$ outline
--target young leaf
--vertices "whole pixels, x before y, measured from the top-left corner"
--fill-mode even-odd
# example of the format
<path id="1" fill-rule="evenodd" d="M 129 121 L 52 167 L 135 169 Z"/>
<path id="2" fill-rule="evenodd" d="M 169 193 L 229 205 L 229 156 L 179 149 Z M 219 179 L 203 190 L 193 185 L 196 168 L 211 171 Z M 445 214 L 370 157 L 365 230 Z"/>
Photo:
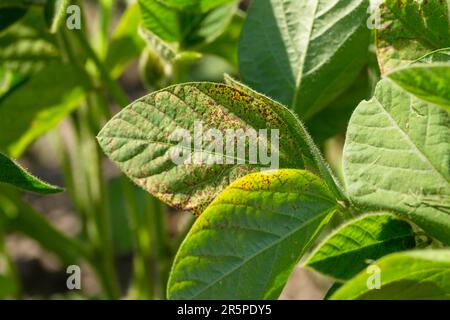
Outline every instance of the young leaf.
<path id="1" fill-rule="evenodd" d="M 45 5 L 45 17 L 46 21 L 51 33 L 56 33 L 63 22 L 66 15 L 66 10 L 69 4 L 69 0 L 47 0 L 47 2 Z"/>
<path id="2" fill-rule="evenodd" d="M 423 65 L 414 65 L 398 69 L 392 72 L 387 74 L 387 77 L 392 80 L 407 91 L 427 102 L 436 104 L 450 111 L 450 64 L 425 64 Z"/>
<path id="3" fill-rule="evenodd" d="M 3 97 L 0 101 L 0 128 L 2 128 L 2 133 L 0 136 L 0 150 L 14 157 L 18 157 L 32 141 L 57 125 L 61 119 L 62 119 L 78 106 L 84 96 L 85 90 L 90 82 L 89 79 L 74 66 L 55 62 L 46 67 L 33 76 L 32 78 Z"/>
<path id="4" fill-rule="evenodd" d="M 157 0 L 139 0 L 141 15 L 144 26 L 162 39 L 169 42 L 176 42 L 180 40 L 182 31 L 181 30 L 178 18 L 178 12 Z"/>
<path id="5" fill-rule="evenodd" d="M 377 54 L 381 70 L 383 74 L 391 71 L 397 67 L 404 66 L 426 54 L 431 51 L 443 48 L 450 47 L 450 41 L 449 0 L 408 1 L 386 0 L 381 5 L 380 9 L 381 17 L 381 27 L 377 32 Z"/>
<path id="6" fill-rule="evenodd" d="M 181 26 L 184 31 L 186 29 L 191 31 L 184 35 L 182 45 L 188 48 L 195 48 L 212 42 L 222 34 L 224 33 L 227 27 L 231 22 L 236 11 L 237 7 L 235 3 L 230 3 L 218 7 L 203 15 L 195 15 L 183 14 L 181 17 Z"/>
<path id="7" fill-rule="evenodd" d="M 369 214 L 352 221 L 342 226 L 321 243 L 318 248 L 314 251 L 306 262 L 306 266 L 310 267 L 317 271 L 329 276 L 337 280 L 348 280 L 365 268 L 368 260 L 376 260 L 390 253 L 414 248 L 415 244 L 415 237 L 411 225 L 405 221 L 398 219 L 394 215 L 382 213 L 383 214 Z"/>
<path id="8" fill-rule="evenodd" d="M 116 115 L 102 130 L 98 136 L 99 143 L 107 155 L 136 183 L 160 199 L 182 210 L 192 210 L 199 213 L 231 182 L 251 172 L 271 167 L 279 158 L 279 166 L 283 168 L 315 168 L 306 143 L 298 134 L 295 127 L 296 119 L 291 113 L 282 112 L 282 106 L 274 106 L 237 89 L 222 84 L 206 83 L 188 83 L 173 86 L 151 94 L 136 101 Z M 264 163 L 259 156 L 257 161 L 250 161 L 249 152 L 242 156 L 234 147 L 239 141 L 243 142 L 248 150 L 251 144 L 258 143 L 259 147 L 267 146 L 268 153 L 274 161 Z M 218 134 L 217 139 L 202 139 L 202 134 L 212 130 Z M 185 157 L 181 164 L 173 160 L 174 154 L 180 152 L 180 145 Z M 181 130 L 190 136 L 183 142 L 173 133 Z M 279 149 L 273 143 L 275 130 L 279 130 Z M 259 134 L 256 140 L 247 133 L 266 131 L 266 135 Z M 225 152 L 225 139 L 231 141 L 232 149 Z M 223 146 L 217 149 L 222 137 Z M 236 133 L 242 132 L 235 137 L 229 131 Z"/>
<path id="9" fill-rule="evenodd" d="M 353 202 L 361 206 L 373 209 L 383 209 L 393 211 L 407 216 L 432 236 L 450 245 L 450 160 L 450 113 L 434 105 L 426 103 L 403 90 L 388 80 L 383 80 L 378 84 L 374 97 L 368 102 L 364 101 L 356 109 L 349 124 L 344 152 L 344 179 L 350 196 Z"/>
<path id="10" fill-rule="evenodd" d="M 57 186 L 51 185 L 41 180 L 27 172 L 25 169 L 2 153 L 0 153 L 0 182 L 7 183 L 12 185 L 18 188 L 38 193 L 46 194 L 57 193 L 63 191 L 63 189 Z"/>
<path id="11" fill-rule="evenodd" d="M 245 83 L 296 111 L 304 119 L 310 117 L 324 107 L 352 84 L 366 62 L 370 36 L 366 25 L 368 0 L 298 1 L 276 0 L 261 0 L 252 2 L 241 35 L 239 54 L 241 75 Z"/>
<path id="12" fill-rule="evenodd" d="M 332 195 L 321 180 L 309 172 L 300 170 L 279 170 L 262 173 L 254 173 L 233 183 L 212 203 L 195 223 L 179 250 L 174 262 L 168 285 L 168 298 L 173 299 L 276 299 L 281 291 L 295 265 L 337 209 L 337 204 Z"/>
<path id="13" fill-rule="evenodd" d="M 446 249 L 437 249 L 435 250 L 425 250 L 396 253 L 387 256 L 374 263 L 381 272 L 380 277 L 381 285 L 381 289 L 369 289 L 368 284 L 372 280 L 369 278 L 377 275 L 364 271 L 348 282 L 335 292 L 331 299 L 338 300 L 369 299 L 367 300 L 381 299 L 385 300 L 410 299 L 426 300 L 430 299 L 435 300 L 446 300 L 450 299 L 450 250 Z"/>

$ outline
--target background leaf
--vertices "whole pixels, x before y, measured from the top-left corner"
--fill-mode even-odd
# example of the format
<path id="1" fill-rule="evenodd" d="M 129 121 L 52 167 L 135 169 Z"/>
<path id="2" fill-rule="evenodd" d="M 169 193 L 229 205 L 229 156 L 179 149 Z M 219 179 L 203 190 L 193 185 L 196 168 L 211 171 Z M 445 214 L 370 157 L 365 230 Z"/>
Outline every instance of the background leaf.
<path id="1" fill-rule="evenodd" d="M 404 214 L 432 236 L 448 244 L 450 243 L 450 189 L 449 185 L 450 173 L 450 114 L 435 105 L 428 104 L 404 91 L 387 80 L 382 80 L 378 85 L 374 97 L 370 101 L 360 103 L 350 120 L 344 152 L 344 177 L 348 192 L 354 202 L 363 207 L 391 210 L 397 213 Z"/>
<path id="2" fill-rule="evenodd" d="M 0 139 L 0 150 L 14 157 L 18 157 L 31 142 L 55 126 L 66 116 L 78 106 L 81 101 L 90 82 L 85 75 L 72 65 L 54 62 L 40 71 L 34 76 L 22 85 L 11 91 L 0 100 L 0 126 L 3 130 Z"/>
<path id="3" fill-rule="evenodd" d="M 141 18 L 139 9 L 139 5 L 136 3 L 127 8 L 114 32 L 106 54 L 105 65 L 109 68 L 111 76 L 114 78 L 118 78 L 133 59 L 137 58 L 144 48 L 145 44 L 144 40 L 139 36 L 138 31 L 139 24 L 141 23 Z"/>
<path id="4" fill-rule="evenodd" d="M 28 173 L 25 169 L 2 153 L 0 153 L 0 182 L 7 183 L 24 190 L 45 194 L 57 193 L 63 191 L 60 187 L 49 184 Z"/>
<path id="5" fill-rule="evenodd" d="M 87 259 L 91 259 L 91 253 L 84 245 L 77 240 L 70 238 L 50 224 L 50 222 L 26 203 L 22 201 L 16 191 L 5 188 L 1 188 L 0 199 L 0 219 L 7 231 L 12 231 L 19 232 L 36 241 L 44 248 L 53 253 L 64 263 L 68 265 L 79 262 L 82 258 Z"/>
<path id="6" fill-rule="evenodd" d="M 298 170 L 280 170 L 268 172 L 252 174 L 230 185 L 206 210 L 194 225 L 179 250 L 175 259 L 168 286 L 168 298 L 173 299 L 273 299 L 277 298 L 295 265 L 327 222 L 338 208 L 335 200 L 322 181 L 309 172 Z"/>
<path id="7" fill-rule="evenodd" d="M 405 221 L 401 220 L 390 214 L 380 213 L 382 214 L 370 214 L 356 219 L 340 227 L 327 238 L 321 242 L 319 246 L 311 255 L 308 259 L 305 265 L 312 268 L 317 271 L 338 280 L 348 280 L 367 267 L 368 260 L 376 260 L 390 253 L 410 249 L 415 247 L 415 237 L 411 225 Z"/>
<path id="8" fill-rule="evenodd" d="M 429 64 L 425 65 L 415 65 L 395 70 L 387 75 L 388 78 L 392 80 L 407 91 L 425 101 L 439 105 L 448 110 L 450 110 L 450 64 Z"/>
<path id="9" fill-rule="evenodd" d="M 310 117 L 324 107 L 352 84 L 367 60 L 369 41 L 369 32 L 366 26 L 367 10 L 370 2 L 365 0 L 301 1 L 273 0 L 252 1 L 241 35 L 239 54 L 241 75 L 244 83 L 293 109 L 304 119 Z"/>
<path id="10" fill-rule="evenodd" d="M 297 119 L 290 113 L 282 112 L 280 105 L 274 106 L 239 90 L 222 84 L 204 83 L 187 83 L 173 86 L 151 94 L 136 101 L 115 116 L 102 130 L 98 136 L 99 142 L 106 154 L 136 183 L 160 199 L 182 210 L 191 210 L 200 213 L 229 183 L 251 172 L 270 165 L 263 165 L 260 160 L 255 164 L 250 164 L 248 159 L 239 159 L 235 149 L 233 155 L 227 155 L 210 151 L 207 156 L 223 158 L 224 164 L 211 164 L 194 162 L 178 165 L 172 161 L 172 155 L 178 143 L 169 139 L 176 129 L 186 129 L 193 137 L 196 121 L 202 121 L 204 133 L 209 129 L 218 129 L 225 138 L 228 129 L 240 130 L 279 129 L 280 150 L 272 152 L 279 154 L 279 166 L 286 168 L 303 168 L 306 164 L 314 170 L 314 163 L 307 145 L 303 139 L 299 138 L 295 126 Z M 260 135 L 258 139 L 259 146 L 266 145 L 270 148 L 270 132 L 266 138 Z M 190 156 L 199 156 L 192 144 L 188 150 Z M 202 140 L 202 149 L 211 148 L 211 142 Z M 232 160 L 232 164 L 226 164 L 225 159 Z M 248 151 L 248 138 L 245 143 Z"/>
<path id="11" fill-rule="evenodd" d="M 381 289 L 368 290 L 367 281 L 370 275 L 364 271 L 348 282 L 337 291 L 332 297 L 333 300 L 367 299 L 371 300 L 376 299 L 391 300 L 405 299 L 450 300 L 450 250 L 447 249 L 435 250 L 411 251 L 391 254 L 374 263 L 381 269 Z"/>
<path id="12" fill-rule="evenodd" d="M 381 13 L 381 27 L 377 32 L 377 54 L 381 70 L 383 74 L 392 70 L 397 67 L 404 66 L 430 52 L 442 48 L 450 47 L 450 41 L 449 0 L 406 1 L 390 0 L 386 0 L 380 5 Z"/>

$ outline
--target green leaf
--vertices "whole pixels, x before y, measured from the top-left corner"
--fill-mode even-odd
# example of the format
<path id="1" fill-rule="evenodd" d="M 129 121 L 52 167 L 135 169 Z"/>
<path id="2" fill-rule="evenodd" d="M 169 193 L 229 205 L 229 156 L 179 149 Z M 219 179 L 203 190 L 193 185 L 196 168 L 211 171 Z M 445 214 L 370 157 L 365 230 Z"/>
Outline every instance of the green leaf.
<path id="1" fill-rule="evenodd" d="M 316 170 L 308 145 L 298 131 L 298 122 L 288 110 L 277 104 L 267 104 L 262 96 L 252 96 L 240 90 L 222 84 L 206 83 L 187 83 L 173 86 L 151 94 L 134 102 L 110 120 L 98 135 L 99 143 L 107 155 L 136 183 L 157 197 L 171 205 L 183 210 L 192 210 L 199 213 L 231 182 L 251 172 L 275 165 L 278 157 L 280 168 L 305 168 Z M 238 134 L 239 138 L 228 135 L 228 139 L 235 147 L 239 141 L 245 145 L 247 150 L 257 142 L 260 148 L 266 146 L 272 161 L 250 161 L 249 152 L 239 154 L 234 147 L 227 155 L 224 150 L 229 129 Z M 224 143 L 222 148 L 214 148 L 218 143 L 212 143 L 214 139 L 197 139 L 201 147 L 193 148 L 193 139 L 210 130 L 217 129 Z M 181 142 L 173 132 L 182 130 L 191 135 L 189 141 Z M 172 160 L 174 154 L 183 152 L 187 163 L 177 164 Z M 245 132 L 259 132 L 267 129 L 267 135 L 259 134 L 257 139 L 249 139 Z M 272 136 L 277 132 L 272 129 L 279 130 L 279 149 L 273 142 Z M 198 122 L 203 126 L 201 131 Z M 199 152 L 207 149 L 206 153 Z"/>
<path id="2" fill-rule="evenodd" d="M 45 17 L 46 21 L 51 33 L 56 33 L 60 27 L 63 23 L 66 16 L 66 10 L 69 4 L 69 0 L 47 0 L 45 7 Z"/>
<path id="3" fill-rule="evenodd" d="M 105 61 L 105 65 L 110 69 L 111 76 L 114 78 L 118 78 L 133 59 L 136 59 L 143 50 L 145 46 L 145 42 L 141 38 L 138 33 L 138 29 L 141 19 L 139 9 L 139 5 L 136 3 L 127 8 L 113 34 L 110 44 L 109 44 Z"/>
<path id="4" fill-rule="evenodd" d="M 304 119 L 310 117 L 324 107 L 351 85 L 366 62 L 370 37 L 366 22 L 369 1 L 364 0 L 302 1 L 274 0 L 260 0 L 252 2 L 242 31 L 239 50 L 240 70 L 244 82 L 254 89 L 271 97 L 294 110 Z"/>
<path id="5" fill-rule="evenodd" d="M 343 199 L 340 185 L 326 162 L 311 137 L 302 123 L 295 115 L 292 111 L 286 108 L 277 102 L 255 91 L 249 87 L 235 80 L 225 73 L 224 81 L 229 85 L 247 94 L 256 99 L 258 99 L 265 104 L 271 106 L 272 110 L 277 110 L 277 113 L 284 119 L 286 124 L 291 128 L 291 133 L 302 145 L 301 147 L 306 158 L 304 160 L 305 164 L 305 168 L 318 175 L 323 179 L 324 179 L 330 189 L 335 195 L 337 197 Z M 312 159 L 314 163 L 310 162 Z"/>
<path id="6" fill-rule="evenodd" d="M 435 250 L 426 250 L 395 253 L 387 256 L 374 263 L 381 271 L 381 289 L 369 289 L 367 284 L 371 275 L 365 271 L 359 274 L 340 288 L 331 298 L 335 300 L 367 299 L 372 300 L 378 299 L 389 300 L 407 299 L 414 300 L 450 300 L 450 250 L 446 249 L 439 249 Z"/>
<path id="7" fill-rule="evenodd" d="M 387 0 L 382 3 L 380 9 L 381 15 L 381 27 L 377 32 L 377 54 L 381 70 L 383 74 L 391 71 L 395 68 L 406 65 L 415 60 L 432 51 L 443 48 L 450 47 L 450 41 L 449 0 L 429 0 L 409 1 Z"/>
<path id="8" fill-rule="evenodd" d="M 387 74 L 387 77 L 392 80 L 401 87 L 412 94 L 427 102 L 436 104 L 450 111 L 450 64 L 427 64 L 425 65 L 414 65 L 394 70 L 393 72 Z"/>
<path id="9" fill-rule="evenodd" d="M 337 202 L 321 180 L 309 172 L 300 170 L 279 170 L 262 173 L 254 173 L 233 183 L 212 203 L 195 223 L 177 253 L 168 284 L 168 298 L 173 299 L 277 299 L 289 276 L 296 264 L 337 209 Z"/>
<path id="10" fill-rule="evenodd" d="M 363 207 L 393 211 L 408 217 L 432 236 L 450 245 L 450 168 L 450 116 L 448 112 L 434 105 L 426 103 L 403 90 L 388 80 L 381 80 L 378 85 L 374 97 L 368 102 L 364 101 L 356 109 L 349 124 L 344 152 L 344 180 L 353 202 Z"/>
<path id="11" fill-rule="evenodd" d="M 11 91 L 0 100 L 0 126 L 2 130 L 0 137 L 0 150 L 4 151 L 15 158 L 19 156 L 31 142 L 57 125 L 61 120 L 78 106 L 84 96 L 85 89 L 89 83 L 89 79 L 74 66 L 55 62 L 41 70 L 29 80 L 22 85 Z"/>
<path id="12" fill-rule="evenodd" d="M 171 8 L 156 0 L 139 0 L 141 15 L 144 26 L 162 39 L 169 42 L 178 42 L 181 38 L 180 24 L 178 18 L 178 12 Z"/>
<path id="13" fill-rule="evenodd" d="M 216 55 L 223 58 L 236 68 L 237 71 L 238 65 L 238 44 L 239 38 L 244 20 L 244 15 L 239 11 L 233 16 L 231 21 L 224 32 L 215 40 L 211 43 L 204 47 L 202 47 L 202 52 Z"/>
<path id="14" fill-rule="evenodd" d="M 322 241 L 318 248 L 312 253 L 305 264 L 315 270 L 340 281 L 348 280 L 354 276 L 366 267 L 369 260 L 376 260 L 386 255 L 394 252 L 407 250 L 415 247 L 415 237 L 411 225 L 405 221 L 401 220 L 390 214 L 380 213 L 382 214 L 369 214 L 347 223 L 339 228 L 326 239 Z"/>
<path id="15" fill-rule="evenodd" d="M 7 183 L 12 185 L 18 188 L 38 193 L 45 194 L 49 194 L 61 192 L 64 190 L 60 187 L 49 184 L 41 180 L 29 173 L 22 167 L 17 163 L 12 160 L 5 155 L 0 152 L 0 182 Z"/>
<path id="16" fill-rule="evenodd" d="M 203 15 L 193 15 L 185 14 L 181 16 L 181 27 L 183 30 L 187 30 L 184 34 L 182 45 L 188 48 L 196 48 L 212 42 L 222 34 L 225 32 L 232 20 L 237 8 L 234 2 L 218 7 Z"/>
<path id="17" fill-rule="evenodd" d="M 143 22 L 146 28 L 164 41 L 177 43 L 183 50 L 188 49 L 193 49 L 197 46 L 203 45 L 211 42 L 221 35 L 225 31 L 233 16 L 236 10 L 235 3 L 221 5 L 213 9 L 206 13 L 185 11 L 180 8 L 173 8 L 160 1 L 154 0 L 139 0 Z"/>

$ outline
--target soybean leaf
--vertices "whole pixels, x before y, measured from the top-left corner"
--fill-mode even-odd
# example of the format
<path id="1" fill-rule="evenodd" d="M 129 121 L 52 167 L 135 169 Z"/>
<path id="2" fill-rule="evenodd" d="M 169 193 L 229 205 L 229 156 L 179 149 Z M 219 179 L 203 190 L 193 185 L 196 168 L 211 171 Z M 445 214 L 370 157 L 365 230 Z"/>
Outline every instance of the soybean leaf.
<path id="1" fill-rule="evenodd" d="M 59 28 L 63 22 L 66 15 L 66 9 L 69 4 L 69 0 L 47 0 L 45 7 L 45 17 L 47 24 L 49 28 L 51 33 L 56 33 Z"/>
<path id="2" fill-rule="evenodd" d="M 18 157 L 31 142 L 41 135 L 54 127 L 79 104 L 84 96 L 85 89 L 89 83 L 89 79 L 74 66 L 60 63 L 54 62 L 37 73 L 28 81 L 11 91 L 0 100 L 0 126 L 2 130 L 0 137 L 0 149 L 14 157 Z"/>
<path id="3" fill-rule="evenodd" d="M 427 65 L 414 65 L 394 70 L 393 72 L 387 74 L 387 77 L 392 80 L 407 91 L 427 102 L 436 104 L 450 111 L 450 64 L 429 64 Z"/>
<path id="4" fill-rule="evenodd" d="M 376 260 L 386 255 L 394 252 L 407 250 L 415 247 L 415 237 L 411 225 L 405 221 L 399 219 L 391 214 L 382 213 L 380 214 L 369 214 L 352 221 L 340 227 L 326 239 L 322 241 L 318 248 L 312 253 L 305 264 L 317 271 L 341 281 L 348 280 L 365 268 L 368 260 Z"/>
<path id="5" fill-rule="evenodd" d="M 183 37 L 182 46 L 189 48 L 196 48 L 212 42 L 222 34 L 224 33 L 227 27 L 231 22 L 237 8 L 235 3 L 230 3 L 218 7 L 203 15 L 193 15 L 185 14 L 181 16 L 181 25 L 183 30 L 189 30 L 189 32 L 185 32 Z"/>
<path id="6" fill-rule="evenodd" d="M 192 48 L 212 42 L 225 31 L 227 26 L 231 21 L 236 9 L 235 3 L 226 3 L 220 6 L 216 6 L 211 10 L 205 13 L 199 12 L 192 12 L 181 7 L 169 7 L 166 3 L 155 0 L 139 0 L 143 22 L 145 27 L 164 41 L 177 43 L 183 50 Z M 234 1 L 225 1 L 228 2 L 236 2 Z"/>
<path id="7" fill-rule="evenodd" d="M 434 300 L 450 300 L 450 250 L 446 249 L 437 249 L 435 250 L 423 250 L 395 253 L 387 256 L 374 263 L 380 270 L 381 284 L 381 289 L 369 289 L 367 284 L 370 280 L 369 277 L 374 276 L 363 271 L 354 278 L 342 286 L 331 298 L 335 300 L 366 299 L 372 300 L 376 299 L 391 300 L 405 299 Z"/>
<path id="8" fill-rule="evenodd" d="M 387 80 L 381 80 L 371 101 L 363 101 L 356 109 L 349 124 L 344 152 L 344 179 L 352 201 L 361 206 L 370 208 L 391 210 L 408 217 L 432 236 L 448 244 L 450 243 L 450 188 L 449 184 L 450 174 L 450 116 L 448 112 L 434 105 L 425 102 L 413 96 Z"/>
<path id="9" fill-rule="evenodd" d="M 304 126 L 300 120 L 296 117 L 294 113 L 277 102 L 255 91 L 249 87 L 235 80 L 225 73 L 224 81 L 229 85 L 270 106 L 275 111 L 285 120 L 287 125 L 291 127 L 291 134 L 301 143 L 303 152 L 306 156 L 305 160 L 308 160 L 313 159 L 314 163 L 309 163 L 305 161 L 305 168 L 317 174 L 324 179 L 328 186 L 335 195 L 337 197 L 341 199 L 345 198 L 342 194 L 340 185 L 328 165 L 323 158 L 319 150 Z"/>
<path id="10" fill-rule="evenodd" d="M 271 97 L 294 110 L 304 119 L 310 117 L 324 107 L 351 85 L 366 62 L 369 43 L 369 32 L 366 26 L 367 10 L 370 2 L 365 0 L 301 1 L 275 0 L 252 1 L 242 32 L 239 51 L 239 63 L 243 81 L 254 89 Z"/>
<path id="11" fill-rule="evenodd" d="M 144 26 L 162 39 L 169 42 L 176 42 L 180 40 L 182 32 L 178 18 L 178 13 L 179 12 L 156 0 L 139 0 L 141 15 Z"/>
<path id="12" fill-rule="evenodd" d="M 114 32 L 110 43 L 108 47 L 105 63 L 108 67 L 113 78 L 119 77 L 128 64 L 134 59 L 137 58 L 144 48 L 145 47 L 145 43 L 138 34 L 138 28 L 141 21 L 138 4 L 136 3 L 127 8 Z"/>
<path id="13" fill-rule="evenodd" d="M 39 179 L 28 172 L 22 167 L 17 163 L 5 155 L 0 152 L 0 182 L 7 183 L 12 185 L 18 188 L 38 193 L 46 194 L 57 193 L 64 190 L 60 187 L 49 184 Z"/>
<path id="14" fill-rule="evenodd" d="M 233 183 L 212 203 L 195 223 L 177 253 L 168 283 L 168 298 L 173 299 L 273 299 L 277 298 L 296 264 L 337 209 L 337 204 L 333 196 L 322 181 L 311 173 L 301 170 L 280 170 L 261 173 L 254 173 Z"/>
<path id="15" fill-rule="evenodd" d="M 450 47 L 450 41 L 449 0 L 431 0 L 409 1 L 387 0 L 380 5 L 381 21 L 381 26 L 377 32 L 377 52 L 380 68 L 383 74 L 391 71 L 397 67 L 404 66 L 430 52 L 442 48 Z"/>
<path id="16" fill-rule="evenodd" d="M 280 105 L 267 104 L 262 98 L 256 98 L 240 90 L 222 84 L 206 83 L 189 83 L 172 86 L 137 100 L 110 120 L 98 135 L 99 142 L 105 153 L 136 183 L 157 197 L 171 205 L 183 210 L 192 210 L 199 214 L 229 183 L 253 171 L 272 167 L 316 169 L 307 145 L 297 131 L 297 121 L 291 113 L 286 113 Z M 267 148 L 268 159 L 263 159 L 260 152 L 258 159 L 249 157 L 250 150 L 256 143 L 261 151 Z M 249 152 L 242 153 L 237 151 L 239 145 L 243 145 Z M 276 142 L 277 132 L 273 130 L 279 130 L 279 147 Z M 174 162 L 174 155 L 181 154 L 181 158 Z M 226 139 L 232 148 L 227 147 L 225 152 Z M 206 134 L 210 138 L 200 138 Z M 178 135 L 183 134 L 183 139 Z"/>

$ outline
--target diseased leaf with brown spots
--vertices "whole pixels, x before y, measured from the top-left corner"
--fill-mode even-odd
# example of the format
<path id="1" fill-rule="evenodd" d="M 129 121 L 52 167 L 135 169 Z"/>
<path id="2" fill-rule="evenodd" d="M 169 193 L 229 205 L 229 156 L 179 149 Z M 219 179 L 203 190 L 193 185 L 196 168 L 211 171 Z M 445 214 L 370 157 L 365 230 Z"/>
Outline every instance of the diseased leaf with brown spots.
<path id="1" fill-rule="evenodd" d="M 386 0 L 380 5 L 381 21 L 381 27 L 377 32 L 377 54 L 381 70 L 383 74 L 393 70 L 394 68 L 406 65 L 420 58 L 430 52 L 436 50 L 443 48 L 450 47 L 450 35 L 449 8 L 450 0 L 420 0 L 416 1 L 394 0 Z"/>
<path id="2" fill-rule="evenodd" d="M 293 125 L 298 121 L 291 113 L 280 112 L 281 105 L 274 106 L 267 104 L 262 100 L 227 85 L 208 83 L 189 83 L 172 86 L 139 99 L 116 115 L 99 133 L 98 140 L 106 154 L 136 183 L 165 202 L 181 210 L 191 210 L 198 214 L 222 191 L 233 181 L 252 172 L 271 167 L 276 161 L 276 145 L 272 146 L 273 138 L 271 129 L 279 129 L 279 168 L 307 168 L 316 172 L 308 147 Z M 252 129 L 257 133 L 258 151 L 264 150 L 265 145 L 271 161 L 266 161 L 258 155 L 256 163 L 249 158 L 250 139 L 241 140 L 246 150 L 244 159 L 237 151 L 238 138 L 228 139 L 235 144 L 231 152 L 225 154 L 226 136 L 227 130 L 242 130 L 238 136 L 242 137 Z M 213 139 L 194 139 L 194 133 L 199 131 L 199 122 L 203 127 L 203 134 L 214 128 L 224 137 L 223 152 L 214 148 Z M 180 141 L 174 133 L 183 129 L 193 138 L 180 147 Z M 173 161 L 174 152 L 184 155 L 185 161 Z M 259 129 L 268 129 L 265 137 Z M 199 148 L 195 149 L 194 140 L 196 140 Z M 221 161 L 210 162 L 214 159 Z"/>

